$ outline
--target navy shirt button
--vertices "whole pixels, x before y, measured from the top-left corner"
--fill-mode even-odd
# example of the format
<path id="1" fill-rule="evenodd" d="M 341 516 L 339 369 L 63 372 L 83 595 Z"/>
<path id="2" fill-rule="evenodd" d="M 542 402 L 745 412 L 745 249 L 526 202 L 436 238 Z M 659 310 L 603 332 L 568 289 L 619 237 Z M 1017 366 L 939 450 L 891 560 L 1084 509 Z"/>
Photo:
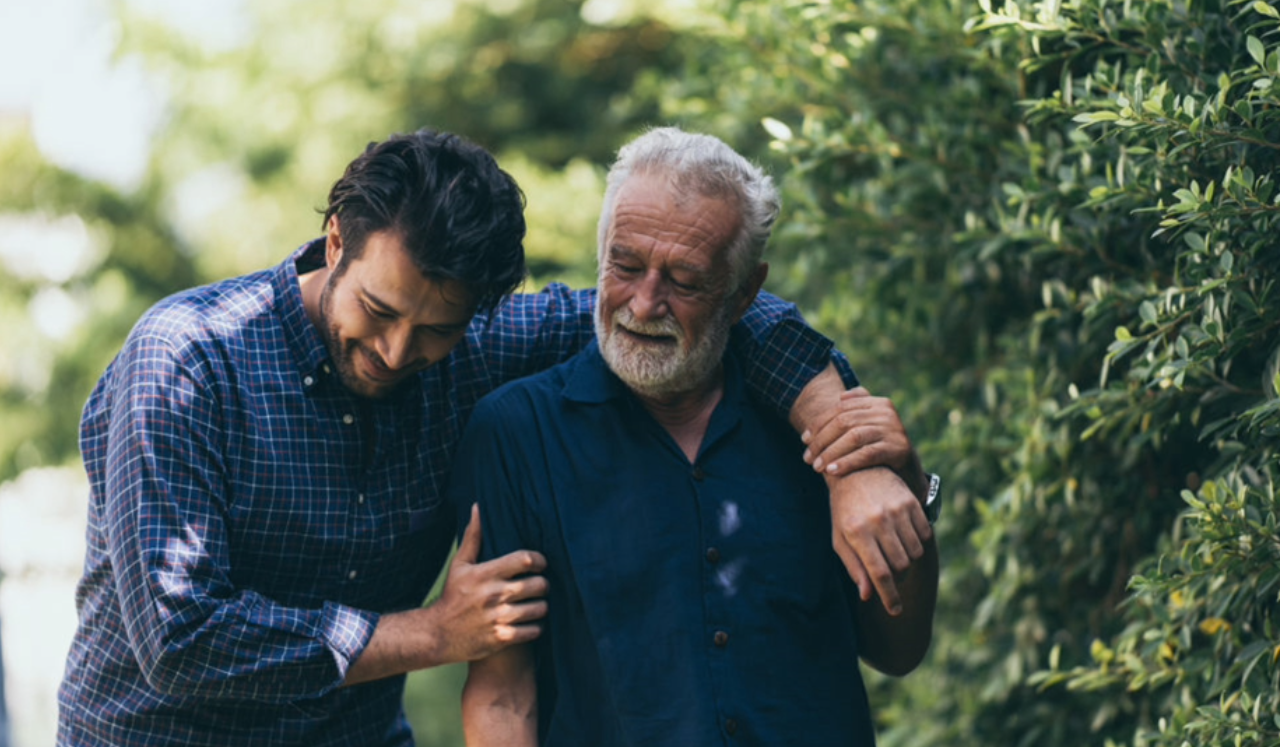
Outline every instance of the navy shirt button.
<path id="1" fill-rule="evenodd" d="M 730 718 L 725 720 L 724 727 L 727 734 L 731 736 L 737 732 L 738 725 L 735 719 Z"/>
<path id="2" fill-rule="evenodd" d="M 717 631 L 714 633 L 713 640 L 714 644 L 718 647 L 726 647 L 729 637 L 728 633 L 724 631 Z"/>
<path id="3" fill-rule="evenodd" d="M 720 558 L 720 553 L 717 548 L 711 547 L 706 550 L 705 554 L 706 560 L 710 563 L 714 564 L 718 562 Z"/>
<path id="4" fill-rule="evenodd" d="M 705 479 L 705 474 L 703 470 L 699 467 L 695 467 L 692 473 L 693 480 L 700 482 Z"/>

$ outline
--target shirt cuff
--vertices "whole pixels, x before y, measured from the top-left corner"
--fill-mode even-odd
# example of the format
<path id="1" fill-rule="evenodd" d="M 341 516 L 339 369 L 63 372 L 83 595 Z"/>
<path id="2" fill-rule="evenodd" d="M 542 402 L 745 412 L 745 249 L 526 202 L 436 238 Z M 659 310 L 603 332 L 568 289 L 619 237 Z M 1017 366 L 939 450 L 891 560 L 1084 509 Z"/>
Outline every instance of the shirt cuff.
<path id="1" fill-rule="evenodd" d="M 359 610 L 327 601 L 324 606 L 320 632 L 326 645 L 333 655 L 341 680 L 345 680 L 347 671 L 351 665 L 361 654 L 371 639 L 380 617 L 377 613 Z"/>

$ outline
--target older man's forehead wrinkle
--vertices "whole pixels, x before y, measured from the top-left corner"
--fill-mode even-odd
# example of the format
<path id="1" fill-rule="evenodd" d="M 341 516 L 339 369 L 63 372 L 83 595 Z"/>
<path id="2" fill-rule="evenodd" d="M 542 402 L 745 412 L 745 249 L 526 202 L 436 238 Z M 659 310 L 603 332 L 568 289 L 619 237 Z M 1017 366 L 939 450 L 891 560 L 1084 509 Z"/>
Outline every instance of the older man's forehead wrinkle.
<path id="1" fill-rule="evenodd" d="M 721 225 L 711 217 L 712 213 L 705 211 L 692 214 L 688 211 L 667 212 L 647 206 L 620 205 L 614 217 L 613 232 L 613 242 L 634 250 L 649 249 L 660 244 L 668 244 L 688 249 L 703 247 L 713 247 L 729 238 L 720 234 Z"/>

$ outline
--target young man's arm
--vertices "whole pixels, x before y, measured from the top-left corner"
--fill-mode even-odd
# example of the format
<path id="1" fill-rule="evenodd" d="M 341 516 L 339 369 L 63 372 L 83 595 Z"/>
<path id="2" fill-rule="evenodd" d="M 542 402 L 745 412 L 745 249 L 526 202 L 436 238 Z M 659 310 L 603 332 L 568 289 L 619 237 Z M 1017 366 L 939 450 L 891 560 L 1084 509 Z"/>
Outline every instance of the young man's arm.
<path id="1" fill-rule="evenodd" d="M 539 574 L 546 566 L 541 553 L 519 550 L 480 564 L 477 560 L 481 545 L 481 529 L 478 508 L 472 507 L 470 521 L 454 556 L 440 598 L 427 607 L 382 615 L 366 647 L 347 671 L 344 686 L 446 664 L 481 659 L 514 644 L 528 643 L 539 635 L 537 621 L 546 615 L 547 581 Z"/>
<path id="2" fill-rule="evenodd" d="M 537 693 L 535 673 L 529 646 L 513 646 L 484 659 L 471 662 L 462 695 L 462 720 L 466 744 L 470 747 L 535 747 L 537 743 Z"/>

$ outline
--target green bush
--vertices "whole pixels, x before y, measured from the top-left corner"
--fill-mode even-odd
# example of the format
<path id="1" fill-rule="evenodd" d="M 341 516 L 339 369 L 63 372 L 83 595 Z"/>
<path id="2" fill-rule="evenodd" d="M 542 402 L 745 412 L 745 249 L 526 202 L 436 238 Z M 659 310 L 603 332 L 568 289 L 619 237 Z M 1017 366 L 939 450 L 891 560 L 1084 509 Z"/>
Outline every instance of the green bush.
<path id="1" fill-rule="evenodd" d="M 936 643 L 925 669 L 902 682 L 877 682 L 873 693 L 885 744 L 932 744 L 1277 743 L 1278 641 L 1274 619 L 1280 585 L 1273 479 L 1278 347 L 1276 206 L 1272 181 L 1280 140 L 1273 83 L 1280 70 L 1275 9 L 1263 3 L 1080 0 L 979 6 L 945 0 L 906 0 L 894 3 L 754 2 L 728 3 L 724 22 L 707 31 L 722 43 L 690 54 L 695 70 L 677 85 L 670 115 L 753 142 L 784 171 L 787 208 L 774 245 L 775 288 L 800 300 L 848 351 L 869 386 L 896 399 L 928 463 L 948 476 L 950 511 L 941 528 L 945 569 Z"/>

